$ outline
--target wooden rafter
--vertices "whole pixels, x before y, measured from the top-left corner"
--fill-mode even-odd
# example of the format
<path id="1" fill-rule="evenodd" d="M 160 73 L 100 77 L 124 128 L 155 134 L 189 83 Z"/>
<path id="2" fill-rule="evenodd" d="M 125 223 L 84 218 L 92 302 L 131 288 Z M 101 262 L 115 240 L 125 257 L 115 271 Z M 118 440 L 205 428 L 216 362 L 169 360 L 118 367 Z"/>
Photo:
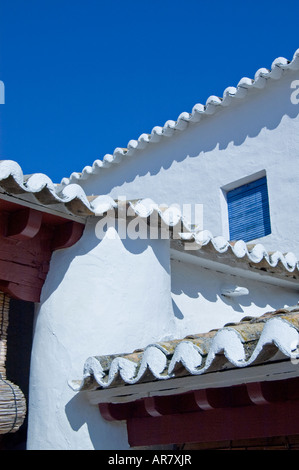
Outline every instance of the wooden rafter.
<path id="1" fill-rule="evenodd" d="M 84 225 L 80 223 L 45 213 L 26 207 L 0 200 L 0 290 L 17 299 L 34 302 L 39 302 L 41 290 L 47 275 L 53 251 L 70 247 L 79 240 L 83 233 Z"/>

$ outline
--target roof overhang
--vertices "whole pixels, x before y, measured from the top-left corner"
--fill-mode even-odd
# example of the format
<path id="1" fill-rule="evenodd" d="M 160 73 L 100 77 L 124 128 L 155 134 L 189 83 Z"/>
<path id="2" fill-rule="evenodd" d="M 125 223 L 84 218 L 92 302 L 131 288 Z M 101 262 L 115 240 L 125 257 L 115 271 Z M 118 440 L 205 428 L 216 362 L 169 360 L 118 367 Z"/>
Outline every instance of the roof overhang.
<path id="1" fill-rule="evenodd" d="M 142 397 L 165 394 L 170 395 L 210 387 L 214 388 L 264 380 L 275 380 L 299 376 L 298 358 L 299 332 L 299 307 L 290 307 L 265 314 L 257 318 L 245 317 L 241 322 L 227 324 L 222 328 L 198 335 L 190 335 L 185 338 L 150 344 L 144 349 L 136 350 L 129 354 L 89 357 L 85 363 L 82 381 L 69 384 L 77 391 L 86 391 L 92 403 L 108 402 L 126 402 Z"/>
<path id="2" fill-rule="evenodd" d="M 212 248 L 208 249 L 197 247 L 194 249 L 187 249 L 185 244 L 178 240 L 171 240 L 171 258 L 186 263 L 190 263 L 203 268 L 209 269 L 213 271 L 262 282 L 268 284 L 295 290 L 299 292 L 298 274 L 297 270 L 289 271 L 281 263 L 273 267 L 263 259 L 256 263 L 252 262 L 246 255 L 242 258 L 237 258 L 230 250 L 225 253 L 220 253 Z"/>
<path id="3" fill-rule="evenodd" d="M 17 163 L 12 161 L 0 161 L 0 207 L 10 203 L 27 209 L 28 214 L 42 213 L 43 219 L 52 217 L 56 225 L 61 221 L 69 221 L 70 225 L 83 227 L 90 217 L 101 218 L 111 214 L 117 219 L 138 219 L 146 224 L 151 228 L 156 227 L 158 231 L 155 236 L 170 239 L 171 253 L 174 257 L 225 273 L 229 273 L 244 277 L 257 279 L 272 284 L 297 289 L 297 285 L 299 276 L 298 261 L 292 253 L 282 253 L 278 251 L 269 254 L 261 243 L 251 246 L 243 241 L 231 242 L 221 236 L 215 237 L 208 231 L 193 227 L 191 223 L 185 219 L 184 214 L 176 205 L 167 207 L 158 205 L 150 199 L 144 199 L 135 201 L 121 200 L 115 200 L 106 195 L 98 196 L 88 196 L 78 184 L 71 184 L 64 187 L 54 184 L 46 175 L 36 174 L 25 176 Z"/>
<path id="4" fill-rule="evenodd" d="M 284 358 L 267 364 L 253 366 L 241 369 L 233 368 L 215 372 L 207 373 L 200 376 L 193 376 L 179 377 L 162 381 L 154 381 L 130 385 L 126 385 L 104 389 L 92 390 L 85 391 L 88 400 L 92 405 L 96 405 L 104 403 L 128 403 L 148 397 L 165 397 L 174 396 L 197 390 L 204 390 L 214 388 L 223 388 L 246 384 L 261 382 L 268 382 L 284 380 L 299 377 L 299 367 L 297 363 L 293 363 L 288 359 Z"/>
<path id="5" fill-rule="evenodd" d="M 299 335 L 299 308 L 271 312 L 257 319 L 246 319 L 238 324 L 230 324 L 219 330 L 203 335 L 194 335 L 181 340 L 153 345 L 128 355 L 108 356 L 90 358 L 86 363 L 84 380 L 79 387 L 91 404 L 97 406 L 103 418 L 110 421 L 126 421 L 129 444 L 136 447 L 143 446 L 191 443 L 204 443 L 225 440 L 248 439 L 259 437 L 286 436 L 299 433 L 299 423 L 297 418 L 299 403 L 299 357 L 298 353 Z M 164 353 L 166 362 L 160 360 Z"/>
<path id="6" fill-rule="evenodd" d="M 49 269 L 52 253 L 57 250 L 70 247 L 79 240 L 83 232 L 84 224 L 78 222 L 65 217 L 52 211 L 39 210 L 38 205 L 23 204 L 23 201 L 17 198 L 1 197 L 0 195 L 0 290 L 14 298 L 39 303 L 41 291 Z"/>

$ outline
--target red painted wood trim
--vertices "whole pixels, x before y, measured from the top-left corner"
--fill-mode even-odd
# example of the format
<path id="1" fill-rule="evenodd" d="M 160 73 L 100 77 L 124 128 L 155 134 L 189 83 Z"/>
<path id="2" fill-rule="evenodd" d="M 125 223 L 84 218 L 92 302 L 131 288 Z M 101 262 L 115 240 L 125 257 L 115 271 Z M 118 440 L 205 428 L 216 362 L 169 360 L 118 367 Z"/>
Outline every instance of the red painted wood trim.
<path id="1" fill-rule="evenodd" d="M 99 409 L 101 414 L 106 420 L 111 421 L 119 421 L 128 419 L 131 415 L 131 404 L 129 403 L 124 405 L 107 403 L 102 403 L 100 404 L 99 405 Z"/>
<path id="2" fill-rule="evenodd" d="M 77 242 L 81 237 L 83 233 L 84 229 L 84 225 L 71 221 L 70 221 L 58 226 L 55 229 L 54 237 L 52 243 L 52 251 L 59 249 L 67 248 L 71 246 Z"/>
<path id="3" fill-rule="evenodd" d="M 28 239 L 35 237 L 38 233 L 41 227 L 43 214 L 41 212 L 34 210 L 30 208 L 25 208 L 18 211 L 10 213 L 7 222 L 6 233 L 6 237 L 11 237 L 16 238 L 20 240 Z"/>
<path id="4" fill-rule="evenodd" d="M 68 248 L 78 241 L 82 235 L 84 228 L 83 224 L 67 220 L 62 217 L 55 216 L 16 204 L 3 202 L 0 198 L 0 290 L 17 299 L 35 302 L 40 302 L 40 294 L 49 269 L 51 257 L 54 250 L 62 248 Z"/>
<path id="5" fill-rule="evenodd" d="M 21 300 L 33 302 L 40 302 L 40 297 L 41 287 L 27 286 L 6 281 L 0 281 L 0 291 L 7 294 L 16 299 Z"/>
<path id="6" fill-rule="evenodd" d="M 106 417 L 105 408 L 109 410 L 109 420 L 127 419 L 127 424 L 130 446 L 138 446 L 170 444 L 181 444 L 185 442 L 214 442 L 223 440 L 246 439 L 257 437 L 272 437 L 282 435 L 299 434 L 299 377 L 276 381 L 267 381 L 259 383 L 236 385 L 231 387 L 211 388 L 204 391 L 196 391 L 175 395 L 166 396 L 146 397 L 131 403 L 100 405 L 100 411 L 104 410 L 103 416 Z"/>
<path id="7" fill-rule="evenodd" d="M 202 390 L 197 390 L 193 392 L 195 402 L 200 410 L 205 410 L 203 411 L 211 410 L 214 408 L 213 407 L 210 403 L 207 394 L 207 390 L 205 389 L 200 389 Z"/>
<path id="8" fill-rule="evenodd" d="M 115 421 L 116 419 L 116 418 L 112 411 L 111 405 L 108 403 L 102 403 L 104 404 L 99 404 L 99 409 L 102 416 L 105 420 L 110 421 Z"/>
<path id="9" fill-rule="evenodd" d="M 0 260 L 0 279 L 5 281 L 9 281 L 22 284 L 26 286 L 31 285 L 37 287 L 41 287 L 43 284 L 43 279 L 41 279 L 39 275 L 40 267 L 38 265 L 34 267 L 20 264 L 19 263 Z"/>
<path id="10" fill-rule="evenodd" d="M 254 404 L 259 405 L 268 404 L 269 402 L 270 401 L 265 398 L 264 392 L 262 388 L 262 383 L 248 383 L 246 386 L 248 394 L 250 399 Z"/>
<path id="11" fill-rule="evenodd" d="M 189 443 L 194 442 L 213 442 L 225 440 L 260 438 L 294 434 L 299 434 L 299 401 L 288 402 L 256 406 L 221 408 L 205 412 L 193 412 L 181 414 L 175 414 L 153 418 L 132 418 L 127 421 L 128 438 L 130 446 L 160 445 Z"/>
<path id="12" fill-rule="evenodd" d="M 162 416 L 164 414 L 159 411 L 157 403 L 157 399 L 154 397 L 148 397 L 144 398 L 144 404 L 146 412 L 151 416 L 154 417 Z"/>

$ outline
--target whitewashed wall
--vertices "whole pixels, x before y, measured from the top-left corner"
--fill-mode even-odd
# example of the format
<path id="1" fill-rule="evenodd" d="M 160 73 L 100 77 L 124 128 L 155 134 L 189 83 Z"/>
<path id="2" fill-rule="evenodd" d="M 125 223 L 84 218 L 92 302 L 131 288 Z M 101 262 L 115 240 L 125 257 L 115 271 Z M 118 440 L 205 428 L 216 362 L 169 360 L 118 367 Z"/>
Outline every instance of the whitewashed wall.
<path id="1" fill-rule="evenodd" d="M 182 262 L 176 258 L 171 261 L 172 280 L 171 284 L 173 308 L 176 324 L 175 336 L 180 339 L 190 334 L 204 333 L 216 328 L 222 328 L 226 323 L 239 322 L 246 316 L 255 317 L 285 307 L 296 305 L 299 300 L 299 289 L 282 287 L 265 283 L 260 280 L 248 279 L 244 270 L 244 277 L 221 272 L 203 267 L 194 262 Z M 231 289 L 236 286 L 248 289 L 248 294 L 233 298 L 226 297 L 222 295 L 223 290 Z"/>
<path id="2" fill-rule="evenodd" d="M 98 232 L 97 219 L 91 218 L 80 241 L 70 249 L 55 251 L 42 294 L 41 303 L 36 313 L 30 377 L 28 445 L 28 450 L 75 449 L 128 449 L 126 427 L 124 423 L 109 423 L 102 418 L 97 407 L 90 405 L 84 394 L 77 394 L 68 386 L 68 381 L 82 378 L 84 361 L 90 356 L 126 353 L 164 339 L 181 338 L 188 334 L 204 332 L 221 326 L 230 321 L 238 321 L 246 315 L 257 315 L 287 304 L 292 305 L 298 301 L 298 294 L 287 290 L 214 272 L 204 268 L 170 259 L 169 240 L 119 239 L 112 227 L 108 233 L 116 238 L 97 239 Z M 237 282 L 249 289 L 250 295 L 233 303 L 220 297 L 221 288 Z"/>
<path id="3" fill-rule="evenodd" d="M 170 290 L 170 269 L 168 240 L 132 240 L 106 239 L 99 241 L 95 234 L 95 219 L 88 224 L 81 240 L 73 247 L 55 252 L 42 294 L 41 305 L 37 312 L 33 343 L 30 382 L 29 424 L 28 449 L 124 449 L 128 447 L 125 424 L 112 424 L 103 420 L 97 407 L 89 405 L 85 397 L 74 393 L 68 385 L 68 380 L 81 379 L 85 360 L 91 355 L 97 355 L 130 352 L 139 347 L 146 347 L 150 342 L 159 340 L 173 330 L 174 319 L 172 313 Z"/>
<path id="4" fill-rule="evenodd" d="M 157 203 L 174 204 L 204 204 L 204 229 L 210 230 L 215 235 L 222 235 L 229 238 L 227 214 L 223 188 L 227 189 L 262 175 L 267 175 L 272 233 L 260 241 L 270 250 L 293 251 L 299 258 L 299 220 L 296 216 L 296 210 L 299 200 L 298 188 L 299 176 L 299 101 L 295 96 L 296 90 L 290 86 L 299 76 L 299 71 L 290 71 L 278 81 L 271 79 L 263 89 L 250 90 L 244 99 L 234 99 L 231 105 L 202 120 L 198 123 L 189 124 L 187 129 L 169 138 L 165 137 L 158 143 L 152 144 L 106 169 L 99 170 L 99 174 L 90 176 L 87 180 L 78 180 L 88 194 L 108 194 L 114 197 L 125 196 L 129 199 L 150 197 Z"/>

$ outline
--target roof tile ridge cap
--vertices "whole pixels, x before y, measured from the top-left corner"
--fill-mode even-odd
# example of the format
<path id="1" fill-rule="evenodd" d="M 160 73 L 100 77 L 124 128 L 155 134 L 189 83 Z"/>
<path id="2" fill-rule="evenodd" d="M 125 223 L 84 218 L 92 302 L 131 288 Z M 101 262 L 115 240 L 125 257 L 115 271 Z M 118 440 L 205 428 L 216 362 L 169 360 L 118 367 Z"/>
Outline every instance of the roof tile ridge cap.
<path id="1" fill-rule="evenodd" d="M 284 254 L 278 250 L 272 253 L 268 252 L 264 246 L 260 243 L 255 244 L 249 250 L 249 245 L 243 240 L 237 240 L 236 242 L 228 241 L 224 236 L 214 236 L 207 230 L 202 230 L 196 231 L 196 229 L 185 232 L 179 233 L 180 237 L 182 241 L 193 241 L 200 247 L 207 245 L 211 243 L 215 250 L 219 253 L 223 253 L 230 249 L 235 256 L 240 259 L 246 257 L 253 263 L 257 264 L 264 260 L 272 267 L 276 267 L 280 262 L 287 271 L 292 272 L 299 269 L 299 262 L 294 253 L 288 252 Z"/>
<path id="2" fill-rule="evenodd" d="M 25 176 L 21 167 L 18 163 L 12 160 L 0 160 L 0 186 L 2 181 L 12 178 L 16 184 L 16 186 L 26 193 L 29 193 L 35 195 L 45 189 L 49 191 L 58 203 L 65 203 L 73 201 L 74 199 L 78 199 L 90 210 L 94 210 L 94 206 L 100 202 L 99 199 L 101 196 L 97 197 L 90 201 L 83 188 L 78 184 L 73 183 L 64 187 L 54 184 L 50 177 L 42 173 L 35 173 Z M 113 202 L 109 201 L 111 206 L 115 205 Z"/>
<path id="3" fill-rule="evenodd" d="M 107 388 L 112 385 L 116 377 L 120 374 L 123 380 L 128 383 L 133 382 L 139 364 L 124 358 L 120 355 L 115 355 L 112 360 L 107 371 L 104 370 L 101 363 L 101 357 L 96 357 L 92 356 L 87 359 L 84 364 L 83 375 L 83 380 L 79 383 L 76 381 L 69 381 L 69 386 L 76 391 L 80 391 L 88 388 L 87 382 L 90 376 L 93 376 L 97 384 L 103 388 Z"/>
<path id="4" fill-rule="evenodd" d="M 254 362 L 262 351 L 263 347 L 268 344 L 275 344 L 281 352 L 288 356 L 291 356 L 290 341 L 289 337 L 286 337 L 288 332 L 292 338 L 292 342 L 296 340 L 298 341 L 299 335 L 296 328 L 286 320 L 280 317 L 274 317 L 268 319 L 262 323 L 262 329 L 256 345 L 249 359 L 246 360 L 246 353 L 244 347 L 242 346 L 246 341 L 238 330 L 242 323 L 221 328 L 217 332 L 212 341 L 205 365 L 205 370 L 212 365 L 215 355 L 222 351 L 229 362 L 233 365 L 239 367 L 244 367 L 248 366 Z M 229 341 L 225 341 L 225 336 L 229 336 Z M 237 343 L 239 339 L 240 344 Z"/>
<path id="5" fill-rule="evenodd" d="M 141 350 L 136 350 L 143 356 L 138 363 L 126 358 L 132 354 L 114 356 L 106 375 L 98 358 L 92 357 L 87 359 L 84 368 L 84 380 L 88 379 L 89 375 L 93 375 L 99 385 L 104 388 L 108 387 L 119 373 L 124 381 L 129 384 L 137 383 L 149 367 L 157 379 L 167 379 L 174 376 L 175 365 L 180 361 L 192 375 L 198 375 L 204 373 L 212 364 L 216 355 L 221 352 L 232 365 L 239 367 L 245 367 L 254 362 L 267 344 L 275 344 L 279 350 L 288 357 L 292 357 L 293 352 L 292 345 L 298 342 L 299 335 L 298 328 L 282 317 L 274 317 L 267 318 L 262 325 L 262 330 L 253 352 L 248 360 L 246 360 L 246 353 L 243 345 L 246 341 L 236 327 L 241 325 L 242 321 L 232 326 L 225 326 L 216 330 L 215 334 L 211 339 L 210 347 L 204 365 L 200 368 L 203 359 L 201 349 L 189 339 L 176 340 L 177 344 L 174 350 L 169 365 L 166 359 L 169 352 L 160 342 L 150 344 Z M 153 367 L 151 362 L 150 354 L 154 350 L 158 350 L 166 357 L 160 356 L 163 362 Z M 77 390 L 84 389 L 83 381 Z M 74 380 L 70 386 L 75 390 Z"/>
<path id="6" fill-rule="evenodd" d="M 255 263 L 258 263 L 264 260 L 272 267 L 276 267 L 280 262 L 287 271 L 292 272 L 297 269 L 298 269 L 299 265 L 298 260 L 293 252 L 282 253 L 281 251 L 277 250 L 273 252 L 267 251 L 265 247 L 260 243 L 256 243 L 258 244 L 253 245 L 250 250 L 247 243 L 247 252 L 244 250 L 249 260 Z M 235 247 L 238 242 L 236 242 Z"/>
<path id="7" fill-rule="evenodd" d="M 141 360 L 134 362 L 129 358 L 130 354 L 128 354 L 114 358 L 109 369 L 108 380 L 105 384 L 105 386 L 109 386 L 113 381 L 117 375 L 119 373 L 123 381 L 128 384 L 134 384 L 140 381 L 140 380 L 149 369 L 156 379 L 166 379 L 172 377 L 166 372 L 167 368 L 167 359 L 168 351 L 163 346 L 158 343 L 149 343 L 143 350 L 137 351 L 141 356 Z"/>
<path id="8" fill-rule="evenodd" d="M 278 349 L 287 357 L 292 357 L 292 345 L 295 344 L 298 346 L 299 334 L 297 328 L 287 320 L 281 316 L 275 316 L 267 319 L 263 324 L 264 325 L 259 339 L 253 352 L 250 358 L 246 363 L 246 365 L 250 365 L 257 359 L 259 355 L 262 351 L 263 347 L 268 344 L 275 344 Z"/>
<path id="9" fill-rule="evenodd" d="M 88 199 L 87 195 L 82 187 L 78 184 L 73 183 L 68 185 L 62 189 L 61 190 L 59 194 L 60 198 L 60 201 L 64 203 L 72 201 L 75 199 L 79 199 L 88 209 L 92 210 L 92 208 L 91 204 Z"/>
<path id="10" fill-rule="evenodd" d="M 141 357 L 140 361 L 136 365 L 136 370 L 137 374 L 133 377 L 129 378 L 120 372 L 123 379 L 126 383 L 130 384 L 134 384 L 140 381 L 146 372 L 147 372 L 149 369 L 155 378 L 161 380 L 165 380 L 174 377 L 173 371 L 170 370 L 167 358 L 171 353 L 164 345 L 163 347 L 163 342 L 154 342 L 147 345 L 144 349 L 140 351 Z M 130 360 L 125 357 L 122 358 L 128 361 Z M 199 350 L 199 349 L 196 345 L 192 345 Z M 178 346 L 177 345 L 174 352 L 175 352 Z"/>
<path id="11" fill-rule="evenodd" d="M 292 357 L 291 344 L 298 344 L 299 334 L 295 326 L 282 317 L 268 318 L 264 323 L 257 343 L 249 359 L 246 360 L 246 352 L 243 345 L 246 341 L 237 328 L 241 323 L 237 323 L 236 328 L 232 326 L 223 327 L 218 330 L 212 340 L 204 366 L 204 367 L 192 371 L 192 375 L 199 375 L 203 373 L 212 365 L 216 355 L 222 352 L 226 358 L 233 366 L 240 367 L 246 367 L 253 363 L 258 357 L 265 345 L 274 343 L 280 351 L 288 357 Z M 229 337 L 228 341 L 225 340 Z"/>
<path id="12" fill-rule="evenodd" d="M 166 371 L 167 371 L 167 358 L 168 352 L 163 346 L 158 343 L 151 343 L 147 345 L 141 353 L 141 358 L 139 362 L 135 363 L 135 374 L 130 377 L 129 376 L 125 368 L 129 365 L 130 360 L 125 358 L 118 358 L 118 366 L 121 365 L 123 366 L 123 370 L 118 370 L 122 378 L 126 383 L 130 384 L 134 384 L 140 381 L 141 379 L 149 369 L 156 379 L 167 379 L 171 377 Z M 120 363 L 122 360 L 127 362 Z M 109 373 L 110 376 L 110 370 Z"/>
<path id="13" fill-rule="evenodd" d="M 100 196 L 95 196 L 91 198 L 87 196 L 87 200 L 89 201 L 89 206 L 90 208 L 93 212 L 95 216 L 102 216 L 108 212 L 118 207 L 118 202 L 114 200 L 111 196 L 107 195 L 98 195 Z"/>
<path id="14" fill-rule="evenodd" d="M 290 272 L 292 272 L 299 269 L 299 262 L 297 258 L 293 252 L 282 253 L 281 251 L 276 251 L 269 254 L 269 255 L 271 262 L 271 266 L 275 267 L 276 266 L 280 263 L 282 264 L 284 268 Z"/>
<path id="15" fill-rule="evenodd" d="M 210 346 L 203 364 L 203 355 L 200 354 L 200 348 L 189 340 L 190 346 L 186 345 L 187 342 L 181 343 L 175 350 L 171 361 L 169 365 L 169 370 L 170 374 L 174 370 L 176 363 L 181 362 L 188 371 L 193 375 L 200 375 L 206 372 L 212 365 L 217 354 L 223 353 L 228 361 L 234 365 L 239 367 L 244 365 L 245 361 L 245 351 L 243 345 L 243 338 L 237 330 L 229 327 L 224 327 L 218 329 L 210 341 Z M 196 359 L 195 352 L 197 352 L 198 363 L 196 365 Z M 190 359 L 190 354 L 194 351 L 192 358 Z M 183 357 L 184 352 L 186 352 L 186 358 Z"/>
<path id="16" fill-rule="evenodd" d="M 13 177 L 16 182 L 23 186 L 24 181 L 24 175 L 22 169 L 18 163 L 12 160 L 0 160 L 0 180 L 3 180 L 10 177 Z"/>
<path id="17" fill-rule="evenodd" d="M 249 244 L 242 240 L 237 240 L 234 244 L 230 244 L 231 248 L 235 255 L 239 258 L 247 257 L 249 261 L 257 264 L 264 260 L 272 267 L 276 267 L 280 262 L 287 271 L 292 272 L 297 269 L 299 269 L 299 263 L 294 253 L 288 252 L 284 254 L 280 251 L 271 252 L 267 251 L 264 245 L 260 243 L 256 243 L 249 249 Z"/>
<path id="18" fill-rule="evenodd" d="M 20 165 L 16 162 L 12 160 L 0 160 L 0 182 L 11 177 L 19 188 L 25 192 L 34 194 L 39 192 L 46 188 L 58 201 L 60 200 L 58 194 L 59 190 L 59 186 L 52 181 L 50 177 L 43 173 L 35 173 L 28 175 L 24 175 L 23 171 Z"/>
<path id="19" fill-rule="evenodd" d="M 160 218 L 167 226 L 171 227 L 175 227 L 179 224 L 182 224 L 184 228 L 189 231 L 191 223 L 184 217 L 179 206 L 175 204 L 168 206 L 160 206 L 156 203 L 150 198 L 145 198 L 134 201 L 128 201 L 130 209 L 132 210 L 134 214 L 140 217 L 145 218 L 151 217 L 152 215 L 157 214 Z"/>
<path id="20" fill-rule="evenodd" d="M 246 95 L 247 89 L 252 87 L 263 88 L 268 78 L 280 78 L 281 74 L 276 72 L 278 68 L 284 69 L 288 68 L 295 69 L 299 68 L 299 49 L 297 49 L 293 55 L 292 62 L 282 57 L 276 58 L 272 63 L 271 69 L 261 68 L 256 71 L 254 79 L 249 79 L 245 77 L 241 79 L 236 87 L 228 87 L 224 90 L 222 98 L 212 95 L 207 100 L 205 105 L 195 105 L 190 113 L 184 112 L 180 114 L 176 121 L 171 120 L 167 121 L 163 127 L 155 126 L 152 130 L 151 134 L 141 134 L 137 141 L 130 141 L 130 152 L 126 149 L 122 149 L 116 148 L 113 154 L 109 156 L 109 160 L 108 164 L 113 163 L 119 163 L 126 154 L 132 154 L 137 149 L 146 145 L 152 141 L 156 142 L 158 134 L 162 135 L 169 135 L 168 130 L 185 130 L 189 121 L 198 122 L 203 114 L 214 114 L 216 106 L 227 106 L 231 97 L 242 98 Z M 105 165 L 94 165 L 84 167 L 83 172 L 75 172 L 71 174 L 69 178 L 65 177 L 62 179 L 60 184 L 65 185 L 69 184 L 73 180 L 86 179 L 89 175 L 93 175 L 102 168 L 105 168 Z M 137 142 L 134 149 L 132 142 Z M 162 131 L 157 134 L 156 131 L 157 129 Z"/>

